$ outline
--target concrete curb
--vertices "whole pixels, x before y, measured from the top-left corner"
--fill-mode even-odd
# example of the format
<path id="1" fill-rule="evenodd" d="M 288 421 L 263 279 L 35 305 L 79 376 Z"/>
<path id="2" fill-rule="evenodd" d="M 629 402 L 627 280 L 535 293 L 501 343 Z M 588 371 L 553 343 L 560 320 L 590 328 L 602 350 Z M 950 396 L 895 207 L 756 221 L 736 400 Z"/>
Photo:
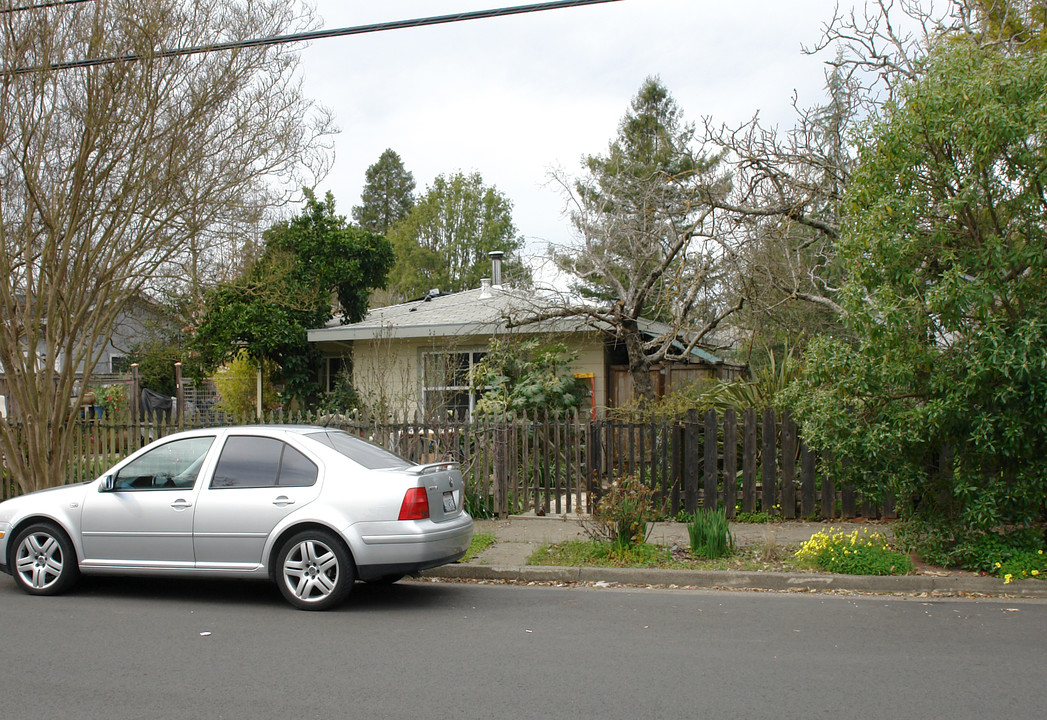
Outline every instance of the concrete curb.
<path id="1" fill-rule="evenodd" d="M 471 564 L 454 564 L 426 571 L 421 576 L 430 578 L 519 582 L 610 583 L 625 585 L 671 586 L 714 589 L 718 588 L 775 591 L 838 591 L 875 594 L 899 594 L 912 595 L 927 594 L 950 595 L 968 594 L 1030 598 L 1047 598 L 1047 583 L 1037 580 L 1022 580 L 1006 584 L 1001 579 L 985 576 L 974 577 L 917 575 L 899 576 L 857 576 L 805 573 L 791 573 L 744 571 L 697 571 L 689 570 L 543 566 L 499 567 Z"/>

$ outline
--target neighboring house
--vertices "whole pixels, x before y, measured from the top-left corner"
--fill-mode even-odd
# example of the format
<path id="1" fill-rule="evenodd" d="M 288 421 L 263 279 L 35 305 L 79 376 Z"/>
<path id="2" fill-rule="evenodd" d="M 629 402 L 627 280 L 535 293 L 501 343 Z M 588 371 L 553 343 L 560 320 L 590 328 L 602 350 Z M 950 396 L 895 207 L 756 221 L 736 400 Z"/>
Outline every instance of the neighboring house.
<path id="1" fill-rule="evenodd" d="M 130 370 L 129 353 L 136 344 L 156 336 L 158 332 L 176 327 L 176 320 L 161 306 L 143 297 L 133 300 L 117 318 L 109 337 L 99 338 L 94 347 L 99 359 L 92 374 L 86 381 L 88 385 L 102 385 L 123 381 L 125 373 Z M 6 375 L 0 366 L 0 416 L 6 417 L 9 411 L 18 412 L 7 402 Z M 37 349 L 36 355 L 39 369 L 49 367 L 61 368 L 61 356 L 49 363 L 42 347 Z M 83 362 L 75 368 L 75 376 L 83 383 Z"/>
<path id="2" fill-rule="evenodd" d="M 336 320 L 322 328 L 310 330 L 307 337 L 326 356 L 325 379 L 329 386 L 339 369 L 351 369 L 353 385 L 376 411 L 408 418 L 414 414 L 468 416 L 476 405 L 477 393 L 471 382 L 472 368 L 481 360 L 492 337 L 512 336 L 521 339 L 539 336 L 562 342 L 577 355 L 572 370 L 589 380 L 595 408 L 619 405 L 630 398 L 632 385 L 624 347 L 614 343 L 608 335 L 576 318 L 545 320 L 528 326 L 507 328 L 507 319 L 532 311 L 541 300 L 532 293 L 519 291 L 500 285 L 500 258 L 492 258 L 492 283 L 485 278 L 481 288 L 457 293 L 441 293 L 434 289 L 424 299 L 372 309 L 361 322 L 341 325 Z M 692 352 L 693 361 L 652 368 L 657 392 L 666 393 L 683 380 L 733 377 L 739 369 L 702 350 Z"/>

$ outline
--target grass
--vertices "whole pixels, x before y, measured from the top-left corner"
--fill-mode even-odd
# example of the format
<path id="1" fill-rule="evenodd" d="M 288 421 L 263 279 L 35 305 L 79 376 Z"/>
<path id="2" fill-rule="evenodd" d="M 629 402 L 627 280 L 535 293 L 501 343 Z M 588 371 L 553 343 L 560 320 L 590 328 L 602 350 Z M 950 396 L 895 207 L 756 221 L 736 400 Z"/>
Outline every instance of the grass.
<path id="1" fill-rule="evenodd" d="M 686 549 L 648 543 L 627 547 L 616 546 L 611 543 L 591 540 L 571 540 L 565 542 L 542 546 L 529 557 L 527 563 L 531 565 L 562 566 L 628 567 L 705 570 L 798 571 L 810 570 L 794 558 L 794 552 L 799 547 L 784 548 L 772 558 L 765 558 L 765 549 L 759 546 L 748 546 L 735 549 L 730 555 L 713 560 L 696 557 Z"/>
<path id="2" fill-rule="evenodd" d="M 472 538 L 470 545 L 465 555 L 460 562 L 465 563 L 470 561 L 477 555 L 488 549 L 495 544 L 496 540 L 495 536 L 490 533 L 475 533 Z"/>

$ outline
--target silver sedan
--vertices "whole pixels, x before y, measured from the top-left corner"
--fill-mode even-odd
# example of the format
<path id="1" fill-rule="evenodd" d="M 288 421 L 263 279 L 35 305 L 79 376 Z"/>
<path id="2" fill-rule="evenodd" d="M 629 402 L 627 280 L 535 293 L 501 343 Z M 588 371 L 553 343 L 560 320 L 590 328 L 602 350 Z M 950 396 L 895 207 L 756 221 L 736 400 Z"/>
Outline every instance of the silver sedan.
<path id="1" fill-rule="evenodd" d="M 207 429 L 175 434 L 149 444 L 94 481 L 40 491 L 0 503 L 0 570 L 12 575 L 23 591 L 36 595 L 54 595 L 70 588 L 81 574 L 252 577 L 272 577 L 287 600 L 300 609 L 323 610 L 334 606 L 346 597 L 356 580 L 390 582 L 409 574 L 459 560 L 467 550 L 473 531 L 472 518 L 463 510 L 464 484 L 458 465 L 447 462 L 418 465 L 338 429 L 308 426 L 260 426 Z"/>

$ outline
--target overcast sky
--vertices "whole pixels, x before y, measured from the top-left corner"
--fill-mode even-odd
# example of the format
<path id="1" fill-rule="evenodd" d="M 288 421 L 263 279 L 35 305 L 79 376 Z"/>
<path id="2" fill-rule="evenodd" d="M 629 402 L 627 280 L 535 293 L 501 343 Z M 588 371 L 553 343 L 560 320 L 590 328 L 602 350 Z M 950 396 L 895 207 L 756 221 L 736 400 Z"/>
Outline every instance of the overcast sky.
<path id="1" fill-rule="evenodd" d="M 803 55 L 801 46 L 816 43 L 836 4 L 829 0 L 623 0 L 606 4 L 437 26 L 315 41 L 301 52 L 305 92 L 332 110 L 340 131 L 333 170 L 318 189 L 334 192 L 339 211 L 347 216 L 360 197 L 365 171 L 387 147 L 397 151 L 415 178 L 419 194 L 440 174 L 477 171 L 512 201 L 514 221 L 532 253 L 541 253 L 549 242 L 564 243 L 572 237 L 560 194 L 547 180 L 552 168 L 578 173 L 582 155 L 605 152 L 630 101 L 647 75 L 658 75 L 691 121 L 709 115 L 719 122 L 738 125 L 759 112 L 762 118 L 784 127 L 792 124 L 792 95 L 807 105 L 821 101 L 826 57 Z M 314 0 L 325 29 L 525 4 L 528 0 Z"/>

